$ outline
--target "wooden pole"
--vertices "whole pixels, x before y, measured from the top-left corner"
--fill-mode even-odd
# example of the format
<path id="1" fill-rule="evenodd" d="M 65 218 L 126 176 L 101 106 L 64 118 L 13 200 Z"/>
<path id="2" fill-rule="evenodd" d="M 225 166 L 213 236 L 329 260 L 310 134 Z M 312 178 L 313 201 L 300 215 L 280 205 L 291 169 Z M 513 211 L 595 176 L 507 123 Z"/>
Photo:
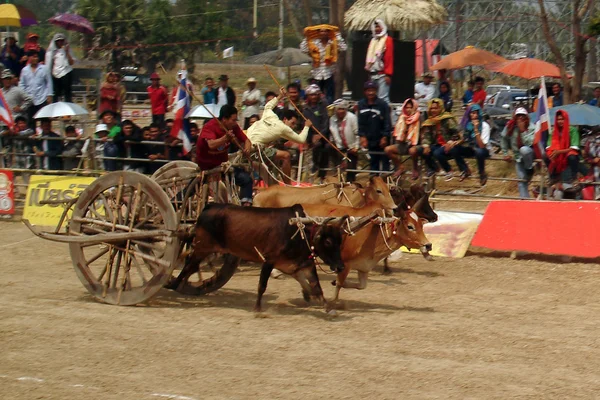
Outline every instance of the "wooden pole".
<path id="1" fill-rule="evenodd" d="M 350 161 L 350 159 L 342 152 L 327 138 L 314 126 L 311 128 L 323 139 L 335 150 L 342 156 L 344 160 Z M 286 94 L 286 96 L 294 108 L 298 113 L 300 117 L 302 117 L 306 122 L 307 118 L 304 115 L 298 108 L 296 105 Z M 273 80 L 276 84 L 278 88 L 282 87 L 270 70 L 267 65 L 263 65 Z"/>

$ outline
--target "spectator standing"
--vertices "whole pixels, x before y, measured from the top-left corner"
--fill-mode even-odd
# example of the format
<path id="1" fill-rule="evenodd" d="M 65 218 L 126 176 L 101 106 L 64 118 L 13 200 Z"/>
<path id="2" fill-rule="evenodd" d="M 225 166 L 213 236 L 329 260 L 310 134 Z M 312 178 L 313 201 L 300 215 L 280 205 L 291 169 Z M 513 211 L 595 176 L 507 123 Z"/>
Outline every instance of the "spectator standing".
<path id="1" fill-rule="evenodd" d="M 62 153 L 62 161 L 64 170 L 73 170 L 78 168 L 80 161 L 78 157 L 82 154 L 83 142 L 79 140 L 73 140 L 77 138 L 77 134 L 76 130 L 74 126 L 68 126 L 65 130 L 65 136 L 66 140 L 64 141 Z"/>
<path id="2" fill-rule="evenodd" d="M 242 97 L 243 112 L 242 113 L 244 120 L 244 124 L 243 128 L 244 130 L 248 129 L 250 116 L 254 115 L 259 114 L 260 108 L 261 92 L 256 88 L 257 84 L 257 80 L 251 76 L 247 81 L 248 90 L 244 91 Z"/>
<path id="3" fill-rule="evenodd" d="M 72 102 L 72 77 L 73 65 L 75 61 L 71 54 L 69 45 L 64 34 L 58 32 L 53 38 L 48 48 L 45 63 L 51 72 L 53 78 L 54 96 L 54 101 L 61 101 Z"/>
<path id="4" fill-rule="evenodd" d="M 457 151 L 453 154 L 461 173 L 460 181 L 462 181 L 470 176 L 471 172 L 463 157 L 475 157 L 477 161 L 481 187 L 487 183 L 487 175 L 485 171 L 485 159 L 489 157 L 491 148 L 490 141 L 491 128 L 488 123 L 483 120 L 483 113 L 482 108 L 477 104 L 473 104 L 469 110 L 468 121 L 463 133 L 463 145 L 454 147 Z"/>
<path id="5" fill-rule="evenodd" d="M 365 69 L 370 73 L 370 80 L 376 82 L 378 86 L 378 98 L 389 104 L 389 92 L 392 80 L 394 69 L 394 46 L 393 39 L 388 35 L 385 23 L 381 19 L 377 19 L 371 24 L 372 37 L 367 50 Z"/>
<path id="6" fill-rule="evenodd" d="M 530 122 L 528 111 L 524 108 L 520 107 L 515 111 L 515 115 L 507 124 L 501 134 L 501 145 L 505 161 L 511 161 L 514 157 L 516 168 L 517 177 L 521 180 L 526 180 L 526 182 L 518 182 L 519 193 L 521 198 L 530 198 L 529 194 L 528 185 L 534 174 L 533 164 L 534 158 L 534 152 L 532 147 L 535 130 L 535 125 Z M 509 156 L 509 150 L 513 151 L 513 156 Z"/>
<path id="7" fill-rule="evenodd" d="M 557 110 L 555 118 L 555 122 L 553 130 L 548 139 L 549 146 L 545 149 L 550 161 L 548 168 L 551 179 L 556 182 L 559 180 L 561 174 L 568 169 L 570 173 L 569 181 L 576 181 L 579 170 L 579 152 L 580 140 L 579 133 L 576 127 L 571 127 L 569 123 L 569 116 L 567 112 L 563 110 Z"/>
<path id="8" fill-rule="evenodd" d="M 101 85 L 100 92 L 100 103 L 99 112 L 103 113 L 106 111 L 112 111 L 115 115 L 116 118 L 121 108 L 121 85 L 118 81 L 118 74 L 114 72 L 109 72 L 106 77 L 105 82 Z"/>
<path id="9" fill-rule="evenodd" d="M 4 41 L 5 43 L 0 54 L 0 61 L 4 66 L 7 69 L 15 76 L 19 76 L 22 66 L 23 50 L 19 47 L 18 47 L 16 38 L 11 35 L 5 38 Z"/>
<path id="10" fill-rule="evenodd" d="M 46 50 L 40 46 L 39 41 L 39 35 L 35 33 L 28 33 L 26 37 L 26 41 L 23 48 L 23 51 L 25 55 L 31 52 L 37 52 L 39 56 L 40 63 L 44 64 L 45 60 Z M 23 67 L 29 62 L 28 58 L 25 56 L 21 59 Z"/>
<path id="11" fill-rule="evenodd" d="M 27 54 L 29 62 L 21 71 L 19 87 L 32 98 L 32 104 L 28 110 L 30 126 L 35 129 L 35 124 L 34 115 L 42 108 L 48 104 L 52 103 L 53 88 L 51 76 L 47 66 L 39 63 L 39 54 L 32 50 Z"/>
<path id="12" fill-rule="evenodd" d="M 469 104 L 473 102 L 474 86 L 474 82 L 473 80 L 469 80 L 467 84 L 467 89 L 464 94 L 462 99 L 463 103 L 463 107 L 465 107 L 469 105 Z"/>
<path id="13" fill-rule="evenodd" d="M 349 105 L 347 101 L 342 99 L 338 99 L 333 103 L 334 109 L 334 114 L 330 119 L 329 130 L 333 141 L 337 148 L 341 150 L 350 161 L 343 161 L 337 151 L 331 149 L 331 156 L 335 161 L 336 165 L 342 165 L 343 169 L 356 169 L 358 160 L 359 139 L 358 132 L 358 120 L 355 114 L 349 111 Z M 356 176 L 356 172 L 347 171 L 346 176 L 346 181 L 351 182 L 355 180 Z"/>
<path id="14" fill-rule="evenodd" d="M 160 82 L 161 78 L 156 72 L 150 75 L 151 85 L 147 87 L 147 93 L 148 93 L 151 105 L 152 118 L 152 122 L 158 124 L 163 127 L 165 120 L 165 116 L 168 105 L 168 91 Z"/>
<path id="15" fill-rule="evenodd" d="M 29 127 L 28 128 L 28 123 L 26 118 L 22 116 L 17 116 L 14 121 L 15 124 L 12 130 L 7 130 L 4 132 L 4 136 L 7 140 L 6 144 L 13 149 L 15 153 L 17 153 L 14 166 L 17 168 L 25 169 L 29 169 L 33 168 L 35 164 L 32 157 L 24 154 L 32 152 L 31 145 L 29 138 L 34 135 L 35 130 Z"/>
<path id="16" fill-rule="evenodd" d="M 432 84 L 433 79 L 433 75 L 429 72 L 425 72 L 422 74 L 423 82 L 415 84 L 414 93 L 415 91 L 415 100 L 417 100 L 419 105 L 418 110 L 421 114 L 421 118 L 423 118 L 423 120 L 427 119 L 427 112 L 428 104 L 434 97 L 435 89 L 435 85 Z"/>
<path id="17" fill-rule="evenodd" d="M 204 104 L 215 104 L 216 102 L 216 91 L 214 88 L 214 79 L 211 77 L 207 77 L 205 80 L 205 86 L 201 89 L 201 93 L 203 96 Z"/>
<path id="18" fill-rule="evenodd" d="M 224 74 L 219 77 L 219 82 L 220 84 L 217 90 L 216 97 L 217 104 L 222 105 L 228 105 L 234 107 L 236 99 L 235 93 L 232 88 L 228 87 L 228 81 L 229 79 L 227 75 Z"/>
<path id="19" fill-rule="evenodd" d="M 151 175 L 164 164 L 153 161 L 167 159 L 167 149 L 164 142 L 160 140 L 160 130 L 158 124 L 151 124 L 149 127 L 147 132 L 144 132 L 144 140 L 154 142 L 163 142 L 163 143 L 147 143 L 143 145 L 144 153 L 144 157 L 151 161 L 151 162 L 145 164 L 145 173 Z"/>
<path id="20" fill-rule="evenodd" d="M 100 116 L 100 118 L 104 124 L 108 133 L 106 136 L 105 142 L 103 147 L 104 165 L 105 170 L 110 171 L 121 169 L 122 162 L 118 160 L 109 159 L 119 157 L 119 150 L 117 145 L 114 140 L 108 141 L 108 139 L 113 139 L 120 133 L 121 129 L 117 122 L 117 114 L 112 110 L 105 110 Z"/>
<path id="21" fill-rule="evenodd" d="M 130 120 L 126 120 L 121 123 L 121 131 L 117 134 L 113 140 L 118 149 L 118 153 L 119 157 L 129 159 L 133 158 L 138 159 L 144 158 L 144 151 L 140 142 L 142 139 L 141 129 Z M 125 160 L 123 169 L 137 172 L 144 173 L 144 165 L 139 161 L 135 161 Z"/>
<path id="22" fill-rule="evenodd" d="M 365 98 L 361 99 L 358 104 L 358 127 L 361 147 L 366 149 L 370 152 L 382 152 L 389 143 L 391 132 L 391 122 L 390 109 L 387 102 L 377 97 L 378 89 L 377 83 L 373 81 L 367 81 L 364 86 Z M 375 171 L 380 170 L 385 171 L 389 171 L 389 160 L 386 155 L 380 154 L 370 154 L 370 168 Z"/>
<path id="23" fill-rule="evenodd" d="M 479 106 L 483 108 L 487 95 L 487 94 L 483 87 L 485 83 L 485 79 L 482 77 L 476 77 L 474 81 L 474 85 L 475 85 L 473 93 L 472 103 L 474 104 L 478 104 Z"/>
<path id="24" fill-rule="evenodd" d="M 316 133 L 315 128 L 327 138 L 329 135 L 329 116 L 327 110 L 327 104 L 321 97 L 321 91 L 318 85 L 314 84 L 307 87 L 306 92 L 307 97 L 303 112 L 305 118 L 311 121 L 313 126 L 310 128 L 307 140 L 312 146 L 312 166 L 311 170 L 313 174 L 318 172 L 318 178 L 323 180 L 328 172 L 324 170 L 328 167 L 329 157 L 329 148 L 325 140 Z"/>
<path id="25" fill-rule="evenodd" d="M 304 29 L 304 33 L 305 37 L 300 45 L 301 51 L 309 55 L 312 60 L 312 66 L 311 75 L 325 95 L 328 104 L 332 104 L 335 93 L 335 83 L 334 76 L 339 55 L 339 53 L 347 51 L 347 44 L 339 32 L 338 27 L 327 25 L 320 25 L 313 27 L 308 27 Z"/>
<path id="26" fill-rule="evenodd" d="M 401 113 L 396 124 L 394 131 L 394 136 L 396 140 L 396 144 L 385 147 L 385 154 L 391 159 L 395 166 L 395 171 L 394 176 L 398 177 L 403 173 L 402 162 L 399 156 L 407 155 L 411 156 L 413 163 L 412 179 L 415 180 L 419 178 L 418 161 L 418 147 L 420 140 L 420 113 L 417 101 L 413 99 L 408 99 L 402 104 Z"/>
<path id="27" fill-rule="evenodd" d="M 446 181 L 453 180 L 453 175 L 452 170 L 448 161 L 448 158 L 453 156 L 452 150 L 459 145 L 461 140 L 458 125 L 456 120 L 452 114 L 444 111 L 442 100 L 437 98 L 430 101 L 428 111 L 428 118 L 422 123 L 422 143 L 418 150 L 428 168 L 428 178 L 436 173 L 438 169 L 435 159 L 437 160 L 446 173 Z"/>
<path id="28" fill-rule="evenodd" d="M 234 137 L 244 147 L 242 150 L 248 157 L 251 149 L 251 143 L 242 131 L 237 123 L 238 116 L 236 107 L 225 105 L 220 110 L 218 120 L 212 119 L 206 123 L 203 127 L 197 142 L 197 163 L 202 170 L 209 170 L 215 168 L 228 161 L 228 153 L 229 147 Z M 235 183 L 240 187 L 240 198 L 243 206 L 252 206 L 253 183 L 251 177 L 245 170 L 235 167 L 234 172 Z"/>
<path id="29" fill-rule="evenodd" d="M 600 86 L 595 88 L 594 89 L 593 93 L 593 97 L 588 103 L 588 104 L 593 106 L 600 107 Z"/>
<path id="30" fill-rule="evenodd" d="M 19 87 L 13 84 L 13 79 L 14 77 L 12 73 L 9 69 L 5 69 L 2 73 L 2 93 L 11 110 L 14 120 L 19 116 L 27 116 L 27 112 L 32 103 L 32 98 Z"/>
<path id="31" fill-rule="evenodd" d="M 41 119 L 40 124 L 42 131 L 40 139 L 37 142 L 33 149 L 36 155 L 37 156 L 42 158 L 42 168 L 46 170 L 62 170 L 62 161 L 60 157 L 62 155 L 63 147 L 63 142 L 58 134 L 52 131 L 51 120 L 49 119 Z"/>

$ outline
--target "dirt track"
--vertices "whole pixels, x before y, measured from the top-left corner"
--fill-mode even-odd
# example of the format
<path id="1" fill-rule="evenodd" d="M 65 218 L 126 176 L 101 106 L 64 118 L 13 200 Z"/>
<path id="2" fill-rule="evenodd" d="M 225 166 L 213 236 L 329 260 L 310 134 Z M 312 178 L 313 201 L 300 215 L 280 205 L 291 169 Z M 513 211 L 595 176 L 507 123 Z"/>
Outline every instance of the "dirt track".
<path id="1" fill-rule="evenodd" d="M 428 263 L 419 256 L 406 256 L 390 278 L 374 272 L 366 291 L 342 291 L 343 306 L 337 318 L 331 319 L 320 308 L 304 306 L 298 284 L 291 279 L 271 281 L 267 293 L 265 318 L 256 318 L 252 311 L 259 271 L 244 267 L 223 290 L 204 298 L 184 298 L 164 290 L 148 306 L 124 307 L 102 305 L 89 297 L 73 272 L 66 246 L 35 239 L 19 242 L 32 237 L 21 224 L 5 223 L 0 224 L 0 398 L 5 399 L 266 399 L 359 398 L 363 399 L 486 398 L 596 398 L 600 389 L 600 352 L 597 339 L 600 326 L 600 270 L 597 264 L 561 264 L 472 256 L 460 260 L 440 259 Z M 321 275 L 324 288 L 331 296 L 330 276 Z"/>

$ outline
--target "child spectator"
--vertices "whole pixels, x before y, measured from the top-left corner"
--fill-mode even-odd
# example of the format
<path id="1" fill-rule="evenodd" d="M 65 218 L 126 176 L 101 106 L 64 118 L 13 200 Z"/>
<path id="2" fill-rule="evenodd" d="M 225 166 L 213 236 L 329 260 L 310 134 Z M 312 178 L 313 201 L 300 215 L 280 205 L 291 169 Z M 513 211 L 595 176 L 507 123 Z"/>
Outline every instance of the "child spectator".
<path id="1" fill-rule="evenodd" d="M 463 107 L 465 107 L 473 101 L 473 96 L 474 82 L 473 80 L 469 80 L 467 84 L 468 88 L 465 92 L 462 99 L 463 103 Z"/>

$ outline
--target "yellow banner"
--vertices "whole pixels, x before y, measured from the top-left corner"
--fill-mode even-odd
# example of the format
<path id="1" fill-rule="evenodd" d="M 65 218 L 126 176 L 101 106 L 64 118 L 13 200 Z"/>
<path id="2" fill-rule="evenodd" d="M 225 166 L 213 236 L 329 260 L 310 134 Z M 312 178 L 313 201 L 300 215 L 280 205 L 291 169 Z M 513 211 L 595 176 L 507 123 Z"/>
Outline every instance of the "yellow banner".
<path id="1" fill-rule="evenodd" d="M 80 177 L 49 175 L 33 175 L 30 179 L 27 192 L 23 218 L 29 220 L 31 224 L 40 226 L 55 227 L 58 223 L 63 212 L 64 208 L 64 204 L 43 205 L 39 202 L 44 201 L 70 200 L 77 197 L 97 178 L 91 177 Z"/>

